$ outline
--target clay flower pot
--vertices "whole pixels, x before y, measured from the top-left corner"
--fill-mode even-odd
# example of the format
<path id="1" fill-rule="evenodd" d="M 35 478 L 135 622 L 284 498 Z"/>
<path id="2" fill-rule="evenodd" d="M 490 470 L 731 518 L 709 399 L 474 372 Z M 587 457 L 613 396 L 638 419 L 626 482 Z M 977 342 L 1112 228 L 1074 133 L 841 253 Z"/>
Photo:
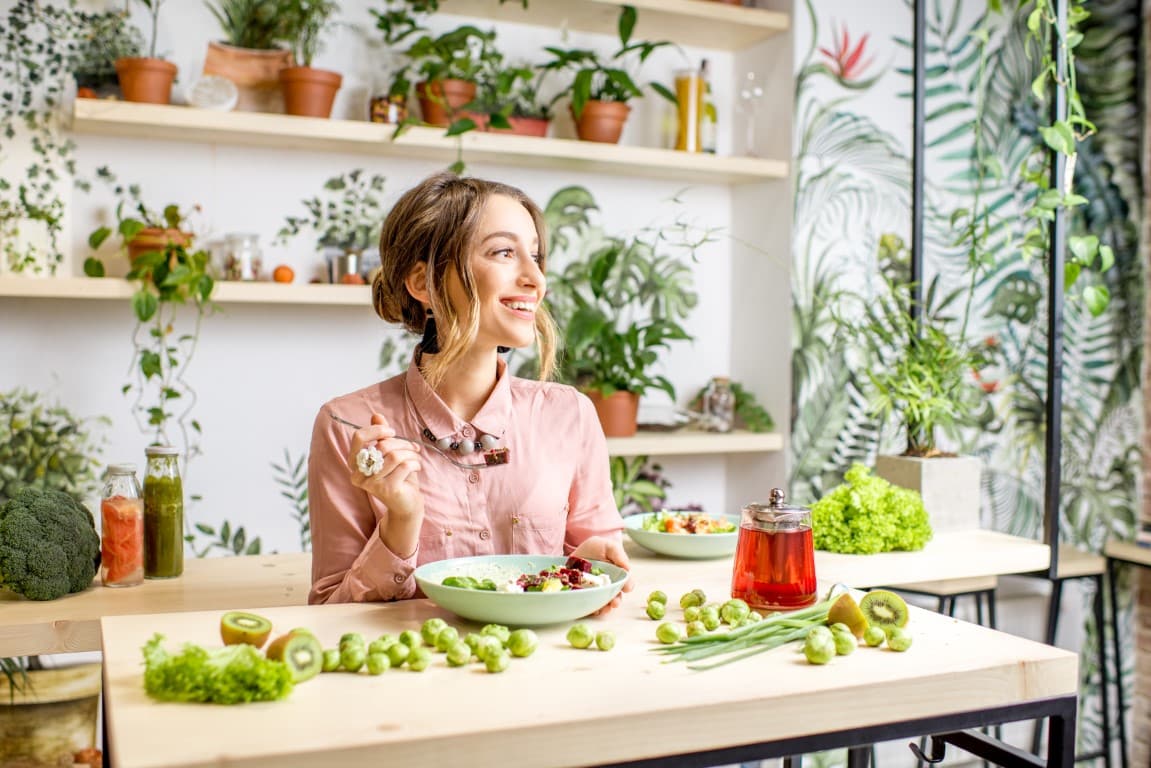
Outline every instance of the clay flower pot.
<path id="1" fill-rule="evenodd" d="M 630 108 L 626 103 L 616 102 L 587 101 L 579 118 L 573 116 L 576 122 L 576 129 L 579 139 L 604 143 L 618 143 L 625 123 L 630 112 Z"/>
<path id="2" fill-rule="evenodd" d="M 419 102 L 424 122 L 436 126 L 445 127 L 450 125 L 452 112 L 471 102 L 475 97 L 477 85 L 473 82 L 455 79 L 446 79 L 429 82 L 421 82 L 416 84 L 416 95 Z"/>
<path id="3" fill-rule="evenodd" d="M 586 393 L 592 402 L 606 437 L 629 437 L 634 435 L 637 430 L 638 409 L 640 397 L 635 393 L 624 391 L 618 391 L 605 398 L 599 390 L 591 390 Z"/>
<path id="4" fill-rule="evenodd" d="M 162 251 L 170 244 L 186 247 L 191 243 L 192 236 L 188 233 L 177 229 L 166 229 L 154 227 L 149 227 L 140 231 L 127 245 L 130 264 L 134 265 L 137 259 L 144 253 Z"/>
<path id="5" fill-rule="evenodd" d="M 172 84 L 177 73 L 177 67 L 170 62 L 161 59 L 130 57 L 115 60 L 115 67 L 123 96 L 127 101 L 143 103 L 169 104 Z"/>
<path id="6" fill-rule="evenodd" d="M 342 83 L 342 77 L 339 73 L 308 67 L 291 67 L 281 70 L 279 75 L 284 101 L 285 112 L 290 115 L 329 118 L 335 96 Z"/>
<path id="7" fill-rule="evenodd" d="M 281 70 L 293 65 L 292 52 L 281 49 L 262 50 L 236 47 L 212 40 L 208 45 L 202 74 L 225 77 L 237 86 L 238 94 L 236 110 L 243 111 L 280 113 L 284 111 L 279 75 Z"/>
<path id="8" fill-rule="evenodd" d="M 544 118 L 509 116 L 510 129 L 492 128 L 489 123 L 485 129 L 490 132 L 539 137 L 546 137 L 550 124 L 550 120 Z"/>

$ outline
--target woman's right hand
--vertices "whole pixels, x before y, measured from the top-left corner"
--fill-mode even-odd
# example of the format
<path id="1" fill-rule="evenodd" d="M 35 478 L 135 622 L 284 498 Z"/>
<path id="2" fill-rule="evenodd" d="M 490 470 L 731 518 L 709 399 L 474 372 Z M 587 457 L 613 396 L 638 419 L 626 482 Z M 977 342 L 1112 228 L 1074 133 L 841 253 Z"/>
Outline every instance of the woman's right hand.
<path id="1" fill-rule="evenodd" d="M 347 461 L 352 484 L 364 490 L 387 506 L 388 516 L 380 522 L 379 536 L 400 557 L 415 550 L 424 509 L 419 477 L 422 466 L 420 459 L 421 445 L 395 436 L 396 432 L 381 414 L 373 412 L 369 426 L 354 431 Z M 374 448 L 383 455 L 381 470 L 370 476 L 364 475 L 357 466 L 357 456 L 362 448 Z"/>

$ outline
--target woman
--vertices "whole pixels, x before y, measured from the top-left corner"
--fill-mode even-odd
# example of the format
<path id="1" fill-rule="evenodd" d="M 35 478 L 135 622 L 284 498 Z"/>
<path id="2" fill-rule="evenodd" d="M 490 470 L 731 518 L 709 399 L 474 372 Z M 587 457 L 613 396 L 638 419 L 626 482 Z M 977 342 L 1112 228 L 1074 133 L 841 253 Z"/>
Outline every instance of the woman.
<path id="1" fill-rule="evenodd" d="M 424 336 L 406 373 L 327 402 L 315 419 L 309 461 L 309 500 L 313 549 L 311 603 L 405 599 L 417 595 L 413 572 L 418 564 L 453 557 L 499 553 L 572 554 L 629 567 L 621 542 L 622 523 L 612 496 L 606 442 L 589 400 L 571 387 L 545 381 L 555 365 L 555 331 L 542 301 L 545 294 L 546 242 L 541 210 L 521 191 L 502 184 L 443 173 L 431 177 L 404 194 L 386 218 L 380 240 L 381 266 L 372 286 L 375 311 L 387 322 L 399 322 Z M 539 343 L 540 382 L 513 377 L 498 352 Z"/>

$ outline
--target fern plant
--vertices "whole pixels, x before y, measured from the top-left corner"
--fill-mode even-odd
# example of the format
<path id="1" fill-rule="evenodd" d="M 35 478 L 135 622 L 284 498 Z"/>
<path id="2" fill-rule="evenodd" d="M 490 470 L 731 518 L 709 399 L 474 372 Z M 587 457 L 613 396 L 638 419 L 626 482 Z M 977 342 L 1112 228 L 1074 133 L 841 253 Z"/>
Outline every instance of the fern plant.
<path id="1" fill-rule="evenodd" d="M 283 463 L 279 464 L 273 462 L 271 466 L 275 472 L 274 479 L 280 489 L 280 494 L 292 504 L 292 518 L 299 530 L 300 551 L 305 552 L 311 551 L 311 540 L 307 480 L 307 452 L 303 453 L 295 462 L 288 451 L 285 447 Z"/>

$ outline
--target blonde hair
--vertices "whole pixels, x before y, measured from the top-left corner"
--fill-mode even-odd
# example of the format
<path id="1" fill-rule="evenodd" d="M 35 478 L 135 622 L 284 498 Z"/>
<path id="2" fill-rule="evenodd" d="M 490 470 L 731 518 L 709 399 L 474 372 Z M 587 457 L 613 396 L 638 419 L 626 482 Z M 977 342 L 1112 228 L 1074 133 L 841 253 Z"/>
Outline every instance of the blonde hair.
<path id="1" fill-rule="evenodd" d="M 493 181 L 461 177 L 445 171 L 429 177 L 403 194 L 385 218 L 380 239 L 381 266 L 374 277 L 372 287 L 373 308 L 386 322 L 399 323 L 414 333 L 422 334 L 427 320 L 425 308 L 406 288 L 406 279 L 419 264 L 424 263 L 431 311 L 435 319 L 439 352 L 426 358 L 421 370 L 433 389 L 441 382 L 451 364 L 461 357 L 476 337 L 479 325 L 478 298 L 469 258 L 478 237 L 478 227 L 485 203 L 493 195 L 503 195 L 519 202 L 531 216 L 539 239 L 540 270 L 546 270 L 546 232 L 542 211 L 525 193 L 514 187 Z M 542 302 L 535 312 L 535 332 L 539 361 L 539 380 L 548 380 L 555 369 L 557 338 L 555 324 Z M 454 270 L 470 302 L 464 314 L 458 316 L 449 299 L 447 275 Z"/>

